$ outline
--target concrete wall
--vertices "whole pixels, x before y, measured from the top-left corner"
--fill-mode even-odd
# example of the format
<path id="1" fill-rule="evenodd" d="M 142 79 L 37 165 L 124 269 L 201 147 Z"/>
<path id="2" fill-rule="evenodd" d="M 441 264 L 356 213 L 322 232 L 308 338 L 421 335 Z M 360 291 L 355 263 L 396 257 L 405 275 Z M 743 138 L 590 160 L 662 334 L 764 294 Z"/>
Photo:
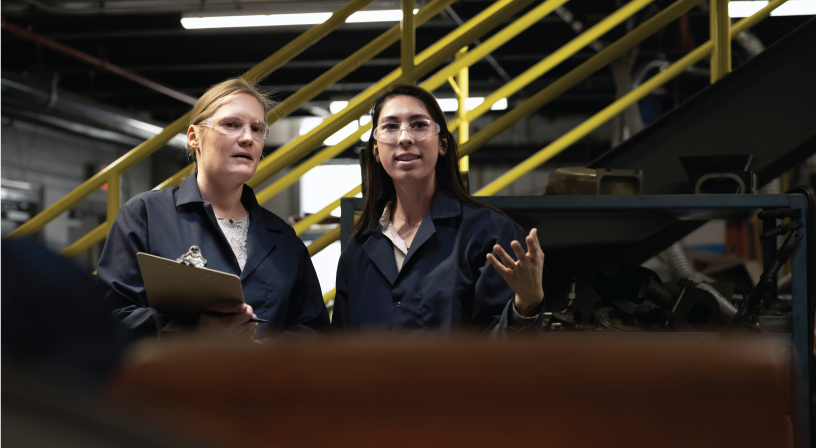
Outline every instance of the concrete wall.
<path id="1" fill-rule="evenodd" d="M 10 120 L 4 117 L 0 134 L 2 178 L 15 181 L 29 182 L 36 189 L 42 189 L 42 203 L 38 212 L 59 200 L 87 179 L 89 172 L 114 161 L 132 148 L 117 144 L 79 136 L 23 122 Z M 64 213 L 47 225 L 39 235 L 42 242 L 57 253 L 105 220 L 107 192 L 100 190 L 91 195 L 71 211 Z M 123 202 L 136 194 L 152 187 L 149 162 L 143 161 L 127 172 L 122 179 L 122 190 Z M 96 248 L 92 253 L 78 257 L 77 262 L 86 267 L 95 266 L 100 248 Z"/>

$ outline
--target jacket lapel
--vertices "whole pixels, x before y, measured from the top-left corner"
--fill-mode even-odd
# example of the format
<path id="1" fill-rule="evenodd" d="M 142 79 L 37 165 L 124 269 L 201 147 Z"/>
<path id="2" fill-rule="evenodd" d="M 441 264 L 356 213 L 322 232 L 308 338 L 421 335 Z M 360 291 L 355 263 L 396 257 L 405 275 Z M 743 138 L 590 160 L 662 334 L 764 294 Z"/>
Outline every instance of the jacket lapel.
<path id="1" fill-rule="evenodd" d="M 423 219 L 421 224 L 412 242 L 400 273 L 408 270 L 406 268 L 409 262 L 420 249 L 436 232 L 434 221 L 436 219 L 452 218 L 461 214 L 461 202 L 445 189 L 441 188 L 437 190 L 430 208 Z"/>
<path id="2" fill-rule="evenodd" d="M 393 286 L 398 274 L 392 243 L 386 236 L 382 234 L 382 228 L 380 225 L 378 230 L 373 231 L 371 235 L 362 246 L 364 251 L 372 262 L 381 272 L 389 282 Z"/>
<path id="3" fill-rule="evenodd" d="M 260 216 L 251 215 L 247 238 L 247 261 L 241 274 L 240 278 L 243 280 L 252 273 L 276 246 L 276 241 L 278 233 L 269 231 Z"/>
<path id="4" fill-rule="evenodd" d="M 260 207 L 251 188 L 244 184 L 244 189 L 241 200 L 245 207 L 249 212 L 250 220 L 247 238 L 247 261 L 240 277 L 242 281 L 251 274 L 269 254 L 276 247 L 276 243 L 281 235 L 281 228 L 280 224 L 273 221 L 266 222 Z"/>
<path id="5" fill-rule="evenodd" d="M 413 258 L 415 253 L 420 249 L 422 245 L 430 239 L 432 235 L 436 233 L 436 229 L 433 222 L 431 209 L 429 209 L 422 221 L 414 237 L 403 264 L 403 268 L 400 272 L 407 270 L 406 267 L 411 259 Z"/>

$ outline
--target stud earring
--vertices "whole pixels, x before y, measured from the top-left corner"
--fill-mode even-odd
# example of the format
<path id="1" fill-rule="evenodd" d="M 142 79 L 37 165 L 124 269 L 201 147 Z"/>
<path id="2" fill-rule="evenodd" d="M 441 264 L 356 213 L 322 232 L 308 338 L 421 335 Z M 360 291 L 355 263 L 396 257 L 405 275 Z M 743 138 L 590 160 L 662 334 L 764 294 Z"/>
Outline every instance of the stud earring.
<path id="1" fill-rule="evenodd" d="M 440 142 L 439 149 L 439 155 L 442 157 L 444 157 L 447 151 L 447 150 Z"/>

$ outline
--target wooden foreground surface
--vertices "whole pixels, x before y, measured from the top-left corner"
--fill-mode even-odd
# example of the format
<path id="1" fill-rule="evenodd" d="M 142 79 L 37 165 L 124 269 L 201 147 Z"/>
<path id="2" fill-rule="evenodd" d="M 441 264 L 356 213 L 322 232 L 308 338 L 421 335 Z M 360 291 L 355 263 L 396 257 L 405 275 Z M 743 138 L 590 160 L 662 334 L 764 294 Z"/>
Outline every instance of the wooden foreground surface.
<path id="1" fill-rule="evenodd" d="M 758 337 L 720 341 L 716 337 L 685 334 L 579 334 L 571 333 L 494 344 L 465 335 L 444 339 L 402 339 L 391 336 L 338 339 L 306 343 L 280 343 L 261 347 L 222 345 L 188 339 L 139 346 L 124 362 L 107 395 L 145 420 L 158 421 L 182 433 L 194 434 L 216 446 L 269 447 L 321 446 L 342 447 L 490 447 L 509 446 L 586 447 L 790 447 L 791 349 L 783 340 Z"/>

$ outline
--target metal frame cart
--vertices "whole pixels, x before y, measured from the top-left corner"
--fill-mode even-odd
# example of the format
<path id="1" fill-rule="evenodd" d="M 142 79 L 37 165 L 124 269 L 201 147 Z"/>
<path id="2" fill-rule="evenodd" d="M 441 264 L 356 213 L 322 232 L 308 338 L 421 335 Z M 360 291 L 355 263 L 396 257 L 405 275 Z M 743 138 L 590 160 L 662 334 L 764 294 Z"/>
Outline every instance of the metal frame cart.
<path id="1" fill-rule="evenodd" d="M 585 281 L 602 267 L 622 257 L 633 263 L 640 264 L 711 219 L 744 219 L 755 216 L 759 210 L 800 209 L 803 229 L 807 229 L 807 198 L 800 194 L 774 195 L 682 195 L 550 196 L 481 197 L 477 199 L 502 210 L 527 230 L 535 226 L 547 257 L 548 275 L 552 277 L 566 275 L 568 270 L 586 272 Z M 791 256 L 792 264 L 792 332 L 789 336 L 794 349 L 793 363 L 794 373 L 793 422 L 795 426 L 797 447 L 810 447 L 810 365 L 812 353 L 813 332 L 809 307 L 811 300 L 808 285 L 813 267 L 808 266 L 808 235 L 802 229 L 803 237 Z M 354 212 L 362 209 L 365 200 L 358 198 L 344 198 L 341 202 L 341 243 L 344 247 L 352 234 Z M 547 290 L 548 297 L 556 297 Z"/>

